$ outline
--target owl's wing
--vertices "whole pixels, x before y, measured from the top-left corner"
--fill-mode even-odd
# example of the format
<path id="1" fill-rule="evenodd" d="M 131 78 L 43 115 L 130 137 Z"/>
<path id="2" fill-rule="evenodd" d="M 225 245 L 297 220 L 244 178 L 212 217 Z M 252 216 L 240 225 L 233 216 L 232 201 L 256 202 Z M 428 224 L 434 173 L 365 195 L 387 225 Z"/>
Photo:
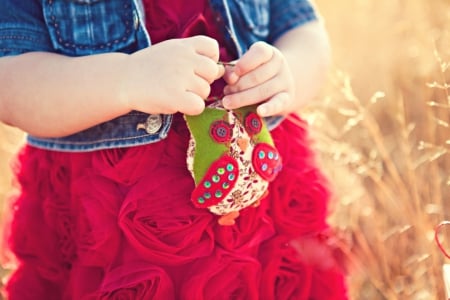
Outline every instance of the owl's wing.
<path id="1" fill-rule="evenodd" d="M 274 143 L 271 134 L 266 125 L 264 120 L 256 113 L 256 104 L 251 106 L 242 107 L 233 111 L 236 112 L 235 113 L 240 122 L 243 124 L 249 135 L 253 137 L 254 141 L 258 143 L 266 143 L 270 145 L 274 146 Z"/>
<path id="2" fill-rule="evenodd" d="M 277 149 L 273 146 L 269 144 L 265 143 L 258 143 L 255 147 L 252 153 L 252 162 L 256 172 L 265 180 L 269 181 L 273 181 L 282 168 L 282 160 L 279 154 Z"/>
<path id="3" fill-rule="evenodd" d="M 207 107 L 202 114 L 195 116 L 185 116 L 186 121 L 191 134 L 191 141 L 193 141 L 193 159 L 189 161 L 195 183 L 195 188 L 191 195 L 191 200 L 196 207 L 205 208 L 217 204 L 227 196 L 238 180 L 239 170 L 237 161 L 228 154 L 232 133 L 232 128 L 228 121 L 228 111 L 218 108 L 213 108 Z"/>
<path id="4" fill-rule="evenodd" d="M 191 200 L 196 207 L 205 208 L 217 204 L 221 201 L 226 198 L 235 185 L 238 179 L 239 171 L 238 165 L 235 159 L 227 154 L 225 154 L 212 163 L 208 170 L 194 190 L 191 195 Z"/>
<path id="5" fill-rule="evenodd" d="M 191 139 L 195 143 L 194 148 L 192 169 L 195 183 L 198 184 L 207 172 L 212 163 L 218 159 L 224 153 L 228 151 L 227 144 L 214 141 L 211 135 L 212 127 L 222 121 L 226 117 L 227 111 L 220 109 L 206 107 L 202 114 L 194 116 L 189 116 L 185 115 L 186 122 L 191 135 Z M 220 130 L 220 128 L 216 128 L 216 130 Z"/>
<path id="6" fill-rule="evenodd" d="M 264 180 L 273 181 L 282 168 L 282 160 L 280 155 L 274 144 L 271 134 L 266 125 L 264 120 L 256 113 L 256 105 L 238 108 L 235 112 L 238 118 L 251 137 L 255 145 L 252 154 L 252 163 L 256 171 Z"/>

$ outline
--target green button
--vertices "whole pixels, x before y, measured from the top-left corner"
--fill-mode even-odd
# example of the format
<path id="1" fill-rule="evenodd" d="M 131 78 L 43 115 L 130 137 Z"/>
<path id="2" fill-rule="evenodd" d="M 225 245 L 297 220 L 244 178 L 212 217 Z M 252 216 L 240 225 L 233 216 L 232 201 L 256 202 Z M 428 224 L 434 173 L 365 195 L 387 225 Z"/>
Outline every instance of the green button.
<path id="1" fill-rule="evenodd" d="M 220 180 L 220 176 L 216 175 L 215 174 L 212 178 L 212 180 L 214 183 L 218 183 Z"/>

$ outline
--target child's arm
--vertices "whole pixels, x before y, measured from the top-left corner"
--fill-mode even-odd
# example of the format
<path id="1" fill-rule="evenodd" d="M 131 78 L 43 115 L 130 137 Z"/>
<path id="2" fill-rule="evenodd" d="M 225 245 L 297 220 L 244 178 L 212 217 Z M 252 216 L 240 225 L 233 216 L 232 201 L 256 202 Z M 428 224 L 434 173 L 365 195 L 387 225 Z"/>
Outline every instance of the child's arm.
<path id="1" fill-rule="evenodd" d="M 71 134 L 134 110 L 150 113 L 173 113 L 178 111 L 188 114 L 198 114 L 204 109 L 204 100 L 210 92 L 210 83 L 223 74 L 223 67 L 217 65 L 219 54 L 217 41 L 206 37 L 192 38 L 166 41 L 130 55 L 118 53 L 101 54 L 81 57 L 68 57 L 56 54 L 41 52 L 33 52 L 25 54 L 0 58 L 0 121 L 17 127 L 36 136 L 55 137 Z"/>
<path id="2" fill-rule="evenodd" d="M 228 84 L 225 90 L 224 106 L 228 108 L 234 108 L 257 103 L 262 103 L 258 108 L 258 113 L 263 116 L 269 116 L 297 111 L 317 95 L 324 81 L 330 61 L 330 52 L 327 34 L 322 24 L 318 20 L 291 30 L 287 32 L 276 41 L 273 46 L 266 43 L 260 42 L 253 45 L 236 64 L 235 68 L 229 68 L 224 76 Z"/>

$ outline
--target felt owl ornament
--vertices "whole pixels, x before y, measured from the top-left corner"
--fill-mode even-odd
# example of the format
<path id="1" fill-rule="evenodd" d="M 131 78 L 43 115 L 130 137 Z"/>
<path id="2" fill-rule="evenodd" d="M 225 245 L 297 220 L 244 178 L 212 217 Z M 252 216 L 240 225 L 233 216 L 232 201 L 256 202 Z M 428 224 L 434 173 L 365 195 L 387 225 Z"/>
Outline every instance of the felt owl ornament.
<path id="1" fill-rule="evenodd" d="M 224 109 L 220 100 L 206 107 L 202 114 L 195 116 L 184 116 L 191 134 L 187 154 L 187 165 L 195 183 L 195 188 L 192 193 L 191 198 L 193 205 L 199 208 L 206 209 L 220 217 L 218 221 L 220 225 L 233 225 L 241 210 L 251 205 L 257 206 L 262 199 L 267 195 L 269 182 L 275 179 L 282 167 L 282 161 L 264 121 L 256 112 L 256 107 L 252 106 L 231 110 Z"/>

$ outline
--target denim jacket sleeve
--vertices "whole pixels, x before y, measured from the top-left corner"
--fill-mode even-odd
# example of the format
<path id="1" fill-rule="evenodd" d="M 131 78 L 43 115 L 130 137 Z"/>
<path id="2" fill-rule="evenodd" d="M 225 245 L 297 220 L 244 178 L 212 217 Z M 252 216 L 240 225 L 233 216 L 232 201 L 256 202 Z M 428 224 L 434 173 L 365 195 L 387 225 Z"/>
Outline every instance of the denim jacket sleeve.
<path id="1" fill-rule="evenodd" d="M 258 41 L 265 41 L 272 44 L 282 35 L 291 29 L 317 19 L 316 11 L 309 0 L 210 0 L 212 7 L 221 14 L 225 23 L 227 40 L 236 47 L 239 56 L 243 55 L 252 44 Z"/>
<path id="2" fill-rule="evenodd" d="M 280 0 L 270 0 L 270 14 L 268 43 L 274 43 L 279 37 L 287 31 L 296 27 L 317 19 L 316 12 L 309 0 L 296 0 L 292 1 Z"/>
<path id="3" fill-rule="evenodd" d="M 42 7 L 40 1 L 36 0 L 19 1 L 15 0 L 0 0 L 0 56 L 15 55 L 32 51 L 53 51 L 52 45 L 44 19 L 41 16 Z"/>
<path id="4" fill-rule="evenodd" d="M 121 52 L 130 53 L 149 46 L 150 42 L 148 35 L 143 25 L 143 15 L 139 0 L 0 0 L 0 56 L 16 55 L 28 52 L 41 51 L 57 53 L 69 56 L 78 56 L 110 52 Z M 140 112 L 132 112 L 127 114 L 66 137 L 56 138 L 43 138 L 27 135 L 28 144 L 41 148 L 62 151 L 89 151 L 100 149 L 131 146 L 155 142 L 164 138 L 167 134 L 170 127 L 172 115 L 150 115 Z"/>
<path id="5" fill-rule="evenodd" d="M 130 53 L 151 45 L 145 28 L 140 0 L 0 0 L 0 56 L 13 55 L 35 51 L 54 52 L 70 56 L 77 56 L 111 52 L 121 52 Z M 255 41 L 266 41 L 271 43 L 287 31 L 306 22 L 317 19 L 309 0 L 208 0 L 213 7 L 219 14 L 227 27 L 228 40 L 241 56 Z M 28 136 L 28 142 L 37 147 L 62 151 L 89 151 L 119 147 L 126 147 L 156 142 L 166 137 L 171 125 L 172 115 L 150 115 L 139 112 L 133 112 L 69 136 L 57 139 Z M 269 128 L 273 130 L 281 121 L 283 117 L 270 117 L 265 119 Z"/>
<path id="6" fill-rule="evenodd" d="M 0 55 L 11 55 L 34 51 L 45 51 L 54 52 L 70 56 L 78 56 L 118 51 L 129 53 L 138 49 L 137 44 L 143 41 L 138 41 L 139 17 L 133 0 L 78 0 L 74 1 L 50 0 L 1 0 L 0 5 Z"/>

